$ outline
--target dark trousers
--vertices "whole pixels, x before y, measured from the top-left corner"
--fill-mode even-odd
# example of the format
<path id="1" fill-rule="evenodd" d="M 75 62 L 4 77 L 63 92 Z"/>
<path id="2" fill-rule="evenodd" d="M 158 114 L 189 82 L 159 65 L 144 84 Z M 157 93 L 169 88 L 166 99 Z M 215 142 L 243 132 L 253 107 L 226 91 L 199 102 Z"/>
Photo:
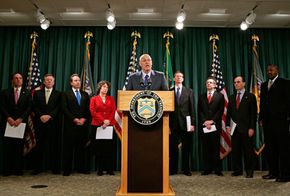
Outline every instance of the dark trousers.
<path id="1" fill-rule="evenodd" d="M 191 164 L 190 157 L 192 142 L 192 133 L 185 130 L 184 131 L 183 129 L 181 134 L 181 130 L 172 130 L 170 135 L 169 138 L 170 145 L 169 148 L 170 172 L 173 173 L 177 173 L 178 171 L 178 155 L 179 149 L 178 147 L 181 142 L 182 146 L 182 169 L 184 172 L 188 172 L 192 170 L 191 169 L 190 164 Z"/>
<path id="2" fill-rule="evenodd" d="M 81 126 L 74 126 L 73 128 L 69 130 L 65 130 L 64 137 L 63 158 L 63 169 L 64 173 L 70 173 L 72 172 L 73 160 L 75 164 L 73 168 L 79 172 L 86 172 L 89 170 L 88 165 L 88 160 L 86 148 L 87 136 L 87 127 Z"/>
<path id="3" fill-rule="evenodd" d="M 207 133 L 203 133 L 203 131 L 201 136 L 202 142 L 202 146 L 204 166 L 204 171 L 207 172 L 213 172 L 211 171 L 219 172 L 221 171 L 221 167 L 220 154 L 219 156 L 220 150 L 219 152 L 220 146 L 220 131 L 213 131 L 215 132 Z"/>
<path id="4" fill-rule="evenodd" d="M 267 158 L 269 169 L 269 173 L 279 177 L 282 178 L 290 178 L 290 141 L 289 122 L 281 120 L 272 119 L 265 122 L 264 127 L 265 151 Z"/>
<path id="5" fill-rule="evenodd" d="M 60 139 L 60 134 L 56 124 L 53 122 L 48 122 L 44 124 L 42 123 L 37 125 L 36 128 L 35 134 L 36 140 L 36 146 L 33 152 L 33 169 L 35 170 L 42 171 L 44 166 L 44 161 L 45 159 L 48 163 L 48 167 L 52 172 L 56 173 L 60 172 Z"/>
<path id="6" fill-rule="evenodd" d="M 5 175 L 13 175 L 11 174 L 21 175 L 23 171 L 23 156 L 24 140 L 22 139 L 18 139 L 14 138 L 4 137 L 3 140 L 3 164 L 4 168 L 3 173 Z"/>
<path id="7" fill-rule="evenodd" d="M 96 134 L 96 129 L 99 127 L 97 126 L 92 126 L 92 133 L 91 137 L 93 148 L 93 154 L 95 155 L 96 161 L 96 169 L 101 172 L 104 171 L 110 172 L 114 171 L 114 140 L 112 139 L 101 139 L 96 140 L 95 138 Z"/>
<path id="8" fill-rule="evenodd" d="M 232 137 L 232 153 L 233 167 L 233 171 L 237 172 L 241 172 L 243 171 L 242 160 L 242 155 L 244 158 L 244 163 L 245 169 L 247 174 L 251 174 L 253 172 L 254 168 L 254 160 L 255 156 L 254 151 L 253 137 L 250 138 L 248 135 L 248 132 L 243 133 L 236 131 L 235 131 Z"/>

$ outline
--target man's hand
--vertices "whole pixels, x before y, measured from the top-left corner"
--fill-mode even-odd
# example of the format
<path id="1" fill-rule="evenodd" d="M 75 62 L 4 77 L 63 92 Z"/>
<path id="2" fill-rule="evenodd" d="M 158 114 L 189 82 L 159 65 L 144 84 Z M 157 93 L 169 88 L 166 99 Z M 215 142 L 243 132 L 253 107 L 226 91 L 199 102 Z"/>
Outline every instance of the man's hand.
<path id="1" fill-rule="evenodd" d="M 49 115 L 42 115 L 40 118 L 41 122 L 44 123 L 48 122 L 51 118 L 51 116 Z"/>

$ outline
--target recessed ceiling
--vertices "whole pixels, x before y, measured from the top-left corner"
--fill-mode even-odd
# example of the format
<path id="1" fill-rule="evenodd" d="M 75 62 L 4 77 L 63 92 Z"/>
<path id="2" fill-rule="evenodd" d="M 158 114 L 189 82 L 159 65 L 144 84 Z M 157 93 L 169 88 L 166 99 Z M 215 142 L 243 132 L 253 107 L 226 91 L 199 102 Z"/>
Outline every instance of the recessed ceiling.
<path id="1" fill-rule="evenodd" d="M 176 21 L 177 14 L 183 4 L 187 16 L 184 25 L 192 27 L 238 27 L 242 21 L 253 7 L 258 6 L 255 10 L 257 16 L 256 21 L 252 26 L 258 28 L 290 28 L 290 0 L 262 0 L 258 1 L 254 0 L 185 0 L 181 1 L 175 0 L 108 0 L 109 3 L 116 17 L 117 22 L 117 26 L 174 26 Z M 36 8 L 33 4 L 37 5 L 52 22 L 52 26 L 106 26 L 105 14 L 108 7 L 107 1 L 103 0 L 11 0 L 6 1 L 2 1 L 0 5 L 0 26 L 32 26 L 39 25 L 36 16 Z"/>

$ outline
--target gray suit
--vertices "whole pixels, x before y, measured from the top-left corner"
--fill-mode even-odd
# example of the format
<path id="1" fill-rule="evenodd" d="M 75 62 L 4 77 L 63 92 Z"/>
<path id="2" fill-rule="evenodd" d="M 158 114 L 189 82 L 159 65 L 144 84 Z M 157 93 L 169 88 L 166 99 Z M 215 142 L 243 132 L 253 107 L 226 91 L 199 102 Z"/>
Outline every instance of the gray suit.
<path id="1" fill-rule="evenodd" d="M 167 82 L 166 82 L 165 78 L 164 73 L 152 70 L 151 72 L 150 79 L 152 84 L 150 85 L 152 86 L 148 86 L 148 90 L 164 90 L 164 91 L 168 90 Z M 127 83 L 126 90 L 145 90 L 145 86 L 143 85 L 142 87 L 141 83 L 144 83 L 141 70 L 139 72 L 132 74 L 129 78 L 128 85 Z"/>

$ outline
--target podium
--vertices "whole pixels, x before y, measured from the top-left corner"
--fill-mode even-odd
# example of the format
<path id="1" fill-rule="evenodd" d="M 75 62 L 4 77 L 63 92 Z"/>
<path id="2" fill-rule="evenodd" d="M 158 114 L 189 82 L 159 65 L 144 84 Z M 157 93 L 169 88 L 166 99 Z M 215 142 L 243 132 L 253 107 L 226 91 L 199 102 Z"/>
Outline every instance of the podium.
<path id="1" fill-rule="evenodd" d="M 175 196 L 175 193 L 170 185 L 169 178 L 169 112 L 174 111 L 174 91 L 152 91 L 160 97 L 163 103 L 163 116 L 155 123 L 151 125 L 143 125 L 136 122 L 131 116 L 129 112 L 130 110 L 130 103 L 133 97 L 141 91 L 122 91 L 118 90 L 117 106 L 119 111 L 122 111 L 122 126 L 121 169 L 121 184 L 115 195 L 118 196 L 162 196 Z"/>

